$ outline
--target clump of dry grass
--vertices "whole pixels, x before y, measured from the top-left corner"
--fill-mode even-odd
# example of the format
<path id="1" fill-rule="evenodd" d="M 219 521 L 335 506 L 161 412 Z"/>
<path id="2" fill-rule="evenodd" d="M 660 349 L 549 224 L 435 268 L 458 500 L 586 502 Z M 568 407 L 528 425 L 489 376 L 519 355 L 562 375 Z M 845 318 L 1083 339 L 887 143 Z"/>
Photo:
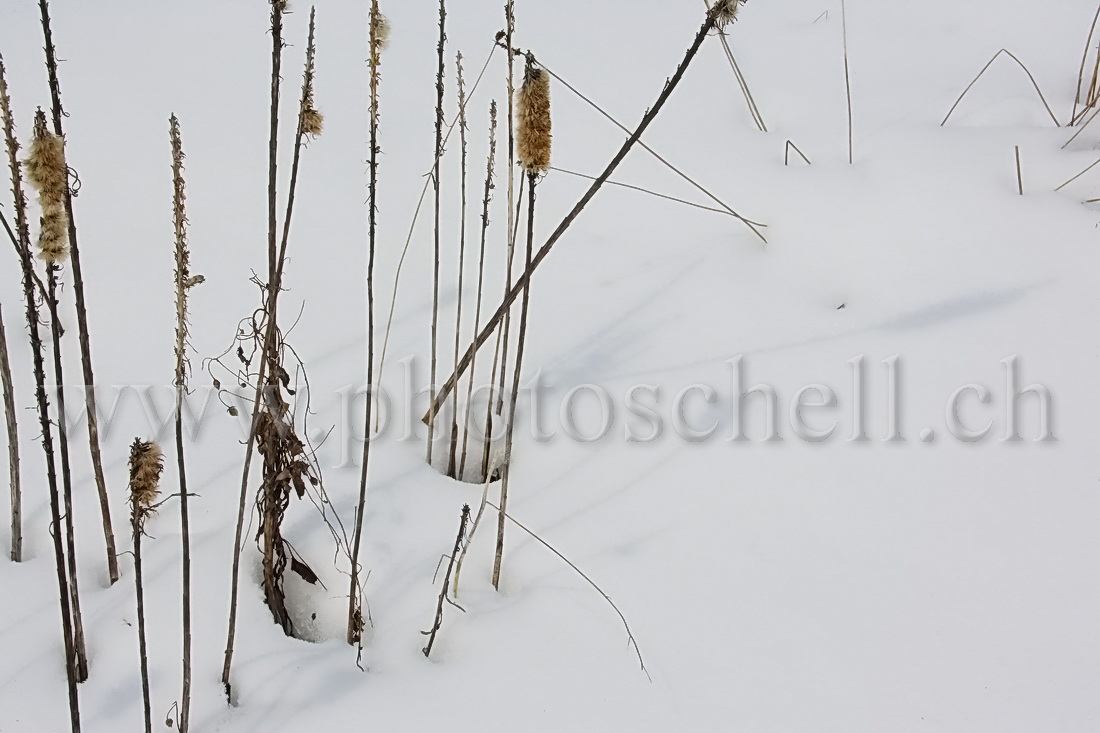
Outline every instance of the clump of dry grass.
<path id="1" fill-rule="evenodd" d="M 549 76 L 540 68 L 534 64 L 533 58 L 529 53 L 524 82 L 518 93 L 516 114 L 517 134 L 516 139 L 518 163 L 530 174 L 537 175 L 549 170 L 552 142 L 552 128 L 550 112 L 550 91 Z"/>
<path id="2" fill-rule="evenodd" d="M 48 131 L 44 112 L 40 108 L 36 113 L 33 139 L 28 157 L 25 162 L 28 179 L 37 193 L 41 212 L 41 224 L 38 242 L 39 258 L 51 265 L 64 261 L 68 256 L 68 233 L 69 221 L 65 206 L 65 200 L 68 190 L 68 173 L 63 138 Z"/>

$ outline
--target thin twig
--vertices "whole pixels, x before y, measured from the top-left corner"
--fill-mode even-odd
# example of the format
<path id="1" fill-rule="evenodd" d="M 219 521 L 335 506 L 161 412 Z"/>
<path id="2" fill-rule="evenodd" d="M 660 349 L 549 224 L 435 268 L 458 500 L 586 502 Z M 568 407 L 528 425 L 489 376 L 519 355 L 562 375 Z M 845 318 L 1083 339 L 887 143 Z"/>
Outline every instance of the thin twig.
<path id="1" fill-rule="evenodd" d="M 461 513 L 460 524 L 453 551 L 449 557 L 448 567 L 438 600 L 433 624 L 430 630 L 422 633 L 430 638 L 423 650 L 425 657 L 429 657 L 439 631 L 442 626 L 444 603 L 453 603 L 447 596 L 452 573 L 465 535 L 470 513 L 470 508 L 468 504 L 464 504 Z"/>
<path id="2" fill-rule="evenodd" d="M 956 101 L 942 122 L 940 127 L 944 126 L 963 99 L 991 66 L 1003 54 L 1009 56 L 1027 75 L 1048 113 L 1056 126 L 1060 126 L 1056 118 L 1032 73 L 1015 55 L 1006 49 L 1002 48 L 994 54 L 990 60 L 970 83 Z"/>
<path id="3" fill-rule="evenodd" d="M 663 194 L 641 187 L 611 180 L 607 180 L 607 185 L 617 186 L 643 193 L 663 199 L 707 211 L 722 214 L 728 216 L 732 216 L 728 211 L 699 204 Z M 597 177 L 553 166 L 551 166 L 550 170 L 592 181 L 597 180 Z"/>
<path id="4" fill-rule="evenodd" d="M 628 641 L 635 651 L 642 671 L 649 677 L 639 646 L 629 626 L 627 619 L 623 613 L 607 593 L 600 588 L 589 576 L 563 554 L 534 532 L 525 526 L 509 514 L 501 513 L 511 522 L 550 551 L 578 574 L 602 596 L 614 610 L 619 617 L 628 635 Z M 487 505 L 500 512 L 500 508 L 489 501 Z"/>
<path id="5" fill-rule="evenodd" d="M 1059 191 L 1087 173 L 1095 167 L 1100 164 L 1100 158 L 1087 167 L 1082 171 L 1065 182 L 1056 188 L 1055 191 Z"/>
<path id="6" fill-rule="evenodd" d="M 791 140 L 787 140 L 785 148 L 784 163 L 786 167 L 789 163 L 789 153 L 791 149 L 795 150 L 809 166 L 811 162 L 808 158 Z"/>

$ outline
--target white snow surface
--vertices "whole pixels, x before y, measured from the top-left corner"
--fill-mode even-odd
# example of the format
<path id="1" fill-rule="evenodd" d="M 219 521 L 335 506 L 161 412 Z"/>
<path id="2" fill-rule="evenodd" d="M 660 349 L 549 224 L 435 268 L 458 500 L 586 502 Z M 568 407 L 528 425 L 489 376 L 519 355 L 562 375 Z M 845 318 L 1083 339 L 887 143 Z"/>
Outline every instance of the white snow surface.
<path id="1" fill-rule="evenodd" d="M 746 216 L 768 224 L 766 246 L 735 220 L 611 186 L 600 192 L 534 276 L 524 373 L 549 383 L 542 422 L 554 439 L 533 440 L 521 402 L 508 510 L 593 578 L 624 612 L 647 664 L 643 674 L 613 608 L 566 564 L 511 525 L 500 593 L 490 585 L 495 516 L 489 511 L 469 554 L 456 609 L 449 606 L 430 662 L 421 652 L 440 588 L 435 566 L 453 544 L 461 506 L 480 502 L 481 486 L 452 481 L 423 462 L 423 439 L 400 440 L 398 424 L 373 446 L 362 558 L 372 620 L 361 662 L 343 640 L 348 567 L 310 503 L 292 502 L 285 532 L 326 586 L 286 580 L 302 640 L 285 638 L 263 604 L 255 543 L 245 544 L 232 707 L 220 685 L 244 429 L 215 402 L 187 445 L 194 559 L 194 731 L 423 730 L 857 732 L 899 731 L 1088 732 L 1100 727 L 1100 488 L 1098 470 L 1100 219 L 1100 172 L 1055 190 L 1100 155 L 1100 128 L 1061 149 L 1073 130 L 1056 128 L 1020 68 L 999 60 L 941 128 L 947 109 L 995 51 L 1006 47 L 1026 63 L 1064 126 L 1094 5 L 1086 0 L 933 0 L 921 4 L 847 0 L 856 163 L 849 165 L 840 4 L 831 0 L 753 1 L 729 36 L 770 132 L 755 129 L 717 39 L 710 37 L 644 141 Z M 83 181 L 76 203 L 100 400 L 122 394 L 103 445 L 119 549 L 129 549 L 126 457 L 133 437 L 159 437 L 138 386 L 152 384 L 161 422 L 171 408 L 173 302 L 168 114 L 179 115 L 185 143 L 193 268 L 208 280 L 192 292 L 194 387 L 210 386 L 201 361 L 224 350 L 260 298 L 249 276 L 266 268 L 266 166 L 270 48 L 267 2 L 53 2 L 70 163 Z M 320 452 L 328 495 L 350 531 L 358 489 L 358 445 L 345 433 L 338 392 L 365 381 L 367 2 L 317 0 L 317 100 L 328 126 L 304 151 L 282 313 L 300 319 L 288 338 L 309 370 L 314 428 L 337 428 Z M 16 258 L 6 249 L 0 288 L 17 380 L 25 487 L 26 563 L 0 562 L 0 732 L 69 730 L 48 507 Z M 704 19 L 703 2 L 518 0 L 516 43 L 631 127 L 652 104 Z M 393 36 L 383 59 L 377 292 L 379 345 L 404 241 L 432 154 L 437 5 L 427 0 L 387 1 Z M 83 426 L 73 417 L 78 564 L 92 678 L 79 688 L 85 732 L 141 729 L 132 557 L 122 555 L 123 580 L 109 588 Z M 149 524 L 144 557 L 155 726 L 180 696 L 179 513 L 170 501 Z M 417 385 L 426 382 L 430 340 L 432 233 L 429 198 L 405 261 L 383 382 L 397 396 L 404 377 L 400 360 L 415 355 Z M 0 42 L 24 142 L 36 105 L 48 106 L 36 2 L 0 6 Z M 554 165 L 596 175 L 619 148 L 624 134 L 554 81 Z M 489 99 L 505 104 L 503 53 L 496 53 L 469 106 L 469 206 L 463 346 L 471 330 Z M 461 49 L 471 85 L 504 22 L 498 0 L 449 2 L 447 119 L 455 114 L 454 52 Z M 452 363 L 459 215 L 457 136 L 444 159 L 441 378 Z M 615 398 L 615 422 L 604 439 L 585 444 L 566 437 L 556 406 L 580 384 L 599 385 Z M 766 381 L 778 392 L 781 441 L 765 441 L 761 398 L 747 400 L 748 441 L 731 441 L 732 358 L 743 354 L 747 386 Z M 287 18 L 281 176 L 284 193 L 309 7 L 300 0 Z M 1054 441 L 1040 441 L 1038 400 L 1019 399 L 1022 441 L 1005 441 L 1005 360 L 1018 354 L 1021 387 L 1039 382 L 1052 392 Z M 815 429 L 839 419 L 836 435 L 820 444 L 799 440 L 787 416 L 795 392 L 817 382 L 837 390 L 836 411 L 806 411 Z M 705 204 L 707 199 L 637 147 L 613 178 Z M 585 181 L 552 171 L 538 187 L 537 247 L 588 186 Z M 632 385 L 658 385 L 666 432 L 654 442 L 627 441 L 626 428 L 649 432 L 623 405 Z M 502 286 L 506 210 L 503 174 L 494 195 L 485 311 L 496 307 Z M 960 416 L 972 429 L 995 423 L 985 440 L 967 444 L 949 436 L 944 408 L 953 390 L 973 382 L 991 390 L 988 406 L 969 393 Z M 716 389 L 715 405 L 693 392 L 687 417 L 695 426 L 720 423 L 712 440 L 685 442 L 671 429 L 674 396 L 695 383 Z M 865 355 L 868 441 L 852 441 L 852 358 Z M 887 442 L 887 357 L 899 355 L 902 441 Z M 78 374 L 74 319 L 66 309 L 68 375 Z M 591 432 L 597 400 L 578 396 L 579 427 Z M 782 164 L 788 138 L 813 161 Z M 1018 195 L 1014 146 L 1020 146 L 1025 196 Z M 176 485 L 175 460 L 167 461 L 165 491 Z M 341 465 L 341 440 L 355 461 Z"/>

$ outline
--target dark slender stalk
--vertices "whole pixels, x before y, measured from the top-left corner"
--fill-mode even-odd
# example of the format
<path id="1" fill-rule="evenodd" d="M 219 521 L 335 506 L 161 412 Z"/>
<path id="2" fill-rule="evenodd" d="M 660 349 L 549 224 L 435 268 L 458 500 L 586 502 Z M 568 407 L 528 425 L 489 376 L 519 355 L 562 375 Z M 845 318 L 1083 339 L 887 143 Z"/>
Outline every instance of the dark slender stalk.
<path id="1" fill-rule="evenodd" d="M 434 402 L 436 397 L 435 384 L 437 369 L 438 327 L 440 284 L 440 257 L 441 253 L 440 230 L 441 184 L 440 179 L 441 167 L 440 163 L 443 153 L 443 131 L 444 117 L 443 108 L 444 96 L 445 54 L 446 36 L 445 27 L 446 15 L 445 0 L 439 0 L 439 36 L 437 49 L 438 63 L 436 83 L 435 136 L 435 160 L 432 177 L 434 193 L 434 255 L 433 300 L 431 334 L 431 356 L 429 390 L 429 397 Z M 434 420 L 428 420 L 427 461 L 430 466 L 433 461 L 434 435 L 435 428 Z"/>
<path id="2" fill-rule="evenodd" d="M 789 163 L 789 154 L 792 149 L 797 152 L 800 157 L 810 166 L 811 162 L 805 154 L 791 141 L 787 140 L 785 148 L 784 164 L 786 167 Z"/>
<path id="3" fill-rule="evenodd" d="M 368 261 L 366 277 L 367 283 L 367 387 L 364 426 L 364 440 L 358 502 L 356 513 L 351 561 L 348 622 L 346 640 L 351 645 L 361 644 L 363 625 L 361 600 L 362 594 L 359 578 L 359 557 L 368 484 L 368 471 L 370 456 L 370 438 L 373 402 L 375 309 L 373 276 L 375 264 L 377 229 L 377 181 L 379 146 L 378 142 L 379 122 L 379 73 L 382 39 L 378 36 L 383 20 L 376 0 L 372 0 L 370 26 L 370 105 L 369 109 L 370 129 L 369 185 L 368 196 Z"/>
<path id="4" fill-rule="evenodd" d="M 608 180 L 606 185 L 611 185 L 647 194 L 659 198 L 706 211 L 717 213 L 730 216 L 729 212 L 721 209 L 706 206 L 692 202 L 667 195 L 641 187 L 612 180 Z M 557 167 L 551 165 L 550 170 L 572 176 L 585 179 L 591 181 L 597 180 L 597 177 L 570 170 Z"/>
<path id="5" fill-rule="evenodd" d="M 192 645 L 191 622 L 191 562 L 188 496 L 182 422 L 183 401 L 187 390 L 188 363 L 186 352 L 189 332 L 188 315 L 188 289 L 201 282 L 201 278 L 191 276 L 187 240 L 186 194 L 183 173 L 184 156 L 178 120 L 173 114 L 170 121 L 170 139 L 172 151 L 173 185 L 173 217 L 175 241 L 176 326 L 175 361 L 175 439 L 180 497 L 182 556 L 182 692 L 179 706 L 178 729 L 181 733 L 188 732 L 191 694 L 191 659 Z"/>
<path id="6" fill-rule="evenodd" d="M 519 217 L 512 214 L 515 203 L 515 178 L 514 59 L 516 54 L 513 44 L 515 25 L 513 0 L 508 0 L 505 5 L 506 27 L 505 38 L 507 57 L 508 131 L 508 178 L 507 201 L 508 220 L 507 241 L 507 259 L 505 285 L 505 295 L 513 288 L 513 273 L 515 234 L 514 220 Z M 504 315 L 500 356 L 499 389 L 497 393 L 496 412 L 501 416 L 504 406 L 504 398 L 510 343 L 511 311 L 506 309 Z"/>
<path id="7" fill-rule="evenodd" d="M 460 184 L 461 198 L 457 296 L 454 356 L 456 365 L 461 353 L 462 310 L 463 300 L 466 241 L 467 190 L 467 123 L 465 111 L 465 93 L 461 51 L 456 57 L 458 96 L 459 102 L 459 127 L 461 151 L 461 173 Z M 452 390 L 452 417 L 448 463 L 448 475 L 461 480 L 462 476 L 458 469 L 458 390 Z M 468 428 L 468 423 L 463 422 L 464 433 Z"/>
<path id="8" fill-rule="evenodd" d="M 425 656 L 429 658 L 439 630 L 442 626 L 444 603 L 453 603 L 447 596 L 450 583 L 456 560 L 460 552 L 470 515 L 470 508 L 467 503 L 462 510 L 460 520 L 460 525 L 453 550 L 449 558 L 448 568 L 444 577 L 443 584 L 438 600 L 432 627 L 428 632 L 421 632 L 429 637 L 427 644 L 422 650 Z"/>
<path id="9" fill-rule="evenodd" d="M 35 381 L 35 396 L 46 469 L 46 475 L 50 506 L 53 544 L 66 663 L 66 673 L 71 729 L 73 733 L 80 733 L 79 697 L 76 675 L 76 662 L 72 630 L 72 622 L 64 548 L 61 533 L 61 515 L 52 424 L 50 417 L 46 381 L 44 347 L 40 330 L 41 319 L 35 287 L 42 284 L 34 270 L 21 169 L 18 158 L 19 145 L 15 134 L 3 60 L 0 56 L 0 115 L 2 119 L 13 195 L 16 227 L 14 233 L 0 212 L 0 219 L 12 240 L 19 258 L 24 292 L 26 320 L 30 341 Z"/>
<path id="10" fill-rule="evenodd" d="M 76 560 L 71 471 L 68 440 L 67 420 L 61 346 L 62 329 L 57 317 L 58 310 L 56 266 L 47 264 L 49 309 L 53 315 L 50 322 L 52 339 L 54 379 L 56 387 L 57 419 L 61 463 L 67 569 L 73 621 L 72 632 L 75 660 L 76 682 L 85 682 L 88 677 L 88 666 L 80 605 Z"/>
<path id="11" fill-rule="evenodd" d="M 483 198 L 481 231 L 476 300 L 475 305 L 474 334 L 480 329 L 483 297 L 484 271 L 487 237 L 490 222 L 489 210 L 494 188 L 496 145 L 497 109 L 495 99 L 490 106 L 489 149 Z M 476 374 L 476 354 L 471 366 L 471 374 L 466 397 L 466 409 L 464 423 L 466 427 L 464 431 L 459 471 L 460 475 L 465 475 L 471 414 L 471 404 Z M 456 363 L 458 358 L 458 351 L 456 347 Z M 491 394 L 488 402 L 492 404 Z"/>
<path id="12" fill-rule="evenodd" d="M 144 723 L 145 733 L 152 733 L 152 723 L 151 702 L 145 618 L 141 539 L 143 533 L 139 516 L 141 510 L 135 506 L 132 516 L 132 527 L 135 573 L 135 584 L 137 615 L 140 671 L 142 684 Z"/>
<path id="13" fill-rule="evenodd" d="M 645 115 L 639 125 L 620 149 L 597 180 L 593 183 L 534 256 L 531 264 L 513 285 L 494 314 L 468 348 L 453 374 L 440 389 L 424 420 L 428 421 L 439 409 L 441 402 L 454 387 L 458 379 L 468 367 L 474 353 L 486 342 L 497 327 L 504 319 L 511 305 L 523 292 L 526 285 L 539 265 L 549 254 L 553 247 L 587 206 L 622 162 L 654 120 L 675 90 L 711 30 L 715 27 L 716 18 L 713 10 L 705 20 L 673 76 L 666 83 L 656 102 Z"/>
<path id="14" fill-rule="evenodd" d="M 262 404 L 261 400 L 268 375 L 269 354 L 274 348 L 278 294 L 281 290 L 281 266 L 276 246 L 277 228 L 277 191 L 278 105 L 280 96 L 283 14 L 286 8 L 286 0 L 271 0 L 272 61 L 269 148 L 268 203 L 268 254 L 269 276 L 267 291 L 267 328 L 264 335 L 254 405 L 241 481 L 232 565 L 230 608 L 226 647 L 224 655 L 222 680 L 228 702 L 232 702 L 231 670 L 234 651 L 239 587 L 239 570 L 248 491 L 248 483 Z M 287 241 L 290 221 L 289 216 L 284 223 L 283 252 Z M 303 135 L 300 120 L 296 144 L 296 157 Z M 293 208 L 293 182 L 287 209 Z M 296 168 L 292 173 L 292 182 L 296 175 Z"/>
<path id="15" fill-rule="evenodd" d="M 530 280 L 528 277 L 523 289 L 517 346 L 508 421 L 506 425 L 506 444 L 504 457 L 498 526 L 493 574 L 493 587 L 499 590 L 499 585 L 503 555 L 505 522 L 512 464 L 511 462 L 516 412 L 520 385 L 528 318 L 530 295 Z M 533 173 L 528 173 L 528 184 L 527 242 L 526 249 L 525 267 L 529 271 L 532 266 L 534 239 L 534 227 L 537 175 Z"/>
<path id="16" fill-rule="evenodd" d="M 1018 180 L 1019 195 L 1023 197 L 1024 193 L 1021 162 L 1020 151 L 1019 146 L 1015 146 L 1015 154 L 1016 168 Z"/>
<path id="17" fill-rule="evenodd" d="M 119 575 L 116 546 L 104 473 L 99 435 L 95 388 L 83 275 L 71 191 L 66 190 L 65 207 L 68 219 L 70 256 L 71 260 L 83 378 L 90 453 L 99 499 L 106 549 L 109 576 L 111 584 L 117 582 Z M 53 42 L 48 0 L 38 0 L 45 45 L 46 64 L 51 95 L 53 133 L 64 138 L 63 119 L 66 115 L 62 105 L 55 48 Z"/>
<path id="18" fill-rule="evenodd" d="M 9 453 L 9 472 L 11 496 L 11 548 L 10 557 L 13 562 L 22 562 L 22 503 L 20 479 L 20 458 L 19 441 L 14 392 L 6 334 L 1 309 L 0 312 L 0 387 L 2 387 L 5 415 L 6 431 Z"/>

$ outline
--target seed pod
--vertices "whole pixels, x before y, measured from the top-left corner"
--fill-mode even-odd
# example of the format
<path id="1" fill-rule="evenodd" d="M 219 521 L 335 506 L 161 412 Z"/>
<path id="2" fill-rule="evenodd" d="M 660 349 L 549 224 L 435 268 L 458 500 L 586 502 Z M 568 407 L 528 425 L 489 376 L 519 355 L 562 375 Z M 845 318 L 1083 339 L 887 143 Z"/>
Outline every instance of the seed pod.
<path id="1" fill-rule="evenodd" d="M 149 511 L 159 493 L 159 482 L 163 467 L 163 455 L 158 443 L 136 439 L 131 447 L 130 464 L 130 481 L 131 503 L 136 514 L 142 514 Z"/>
<path id="2" fill-rule="evenodd" d="M 524 82 L 517 95 L 516 116 L 516 153 L 518 162 L 529 174 L 536 175 L 546 171 L 550 167 L 552 138 L 551 131 L 550 95 L 549 75 L 546 71 L 536 66 L 533 57 L 528 53 Z"/>
<path id="3" fill-rule="evenodd" d="M 741 8 L 748 0 L 718 0 L 711 12 L 714 14 L 716 24 L 718 28 L 723 28 L 736 21 Z"/>
<path id="4" fill-rule="evenodd" d="M 376 52 L 383 50 L 388 46 L 391 28 L 388 18 L 380 12 L 371 12 L 371 43 L 375 48 Z"/>
<path id="5" fill-rule="evenodd" d="M 68 169 L 65 157 L 64 139 L 48 131 L 44 112 L 40 108 L 35 115 L 34 135 L 29 156 L 25 163 L 29 180 L 37 192 L 41 213 L 41 224 L 38 243 L 40 258 L 50 264 L 62 261 L 68 256 L 68 233 L 69 223 L 65 205 L 68 188 Z"/>

